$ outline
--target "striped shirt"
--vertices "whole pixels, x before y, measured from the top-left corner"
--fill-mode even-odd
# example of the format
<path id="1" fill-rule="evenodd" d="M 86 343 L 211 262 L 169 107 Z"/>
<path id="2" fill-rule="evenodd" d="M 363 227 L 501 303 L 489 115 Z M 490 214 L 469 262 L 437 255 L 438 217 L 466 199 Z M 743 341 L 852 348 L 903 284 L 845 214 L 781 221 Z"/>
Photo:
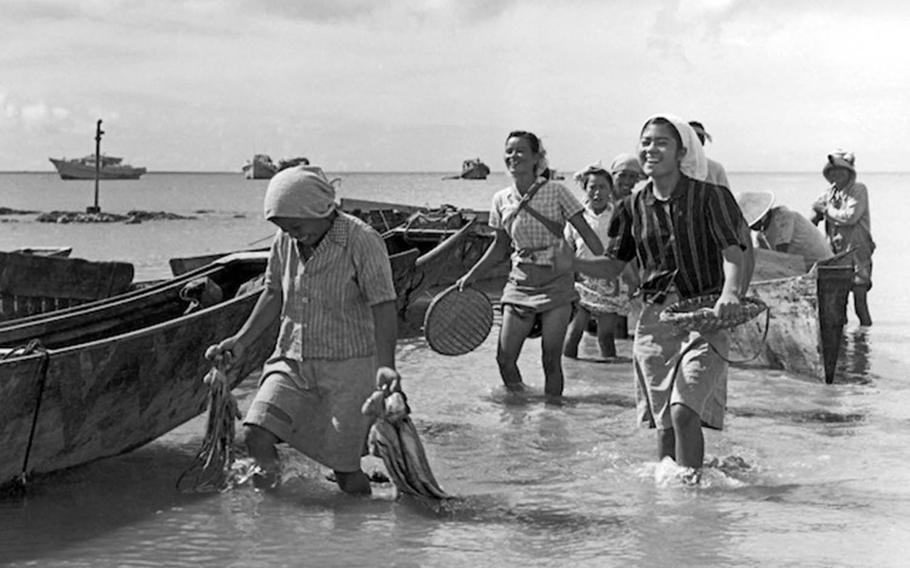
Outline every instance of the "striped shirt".
<path id="1" fill-rule="evenodd" d="M 612 220 L 609 232 L 611 239 L 605 253 L 626 262 L 637 258 L 640 266 L 641 288 L 647 291 L 661 291 L 667 288 L 669 276 L 673 275 L 673 283 L 683 299 L 721 291 L 724 282 L 722 250 L 734 245 L 746 248 L 740 237 L 745 221 L 734 198 L 728 189 L 681 176 L 670 198 L 664 202 L 655 196 L 651 181 L 640 191 L 622 200 Z"/>
<path id="2" fill-rule="evenodd" d="M 328 232 L 315 249 L 312 256 L 304 262 L 299 254 L 295 239 L 279 230 L 271 246 L 264 286 L 282 294 L 279 337 L 273 355 L 300 360 L 311 358 L 336 360 L 369 356 L 376 352 L 372 306 L 396 298 L 387 249 L 378 233 L 362 221 L 347 214 L 339 213 Z"/>
<path id="3" fill-rule="evenodd" d="M 512 258 L 514 262 L 527 262 L 539 265 L 553 265 L 556 247 L 565 239 L 556 235 L 524 208 L 515 213 L 522 196 L 513 185 L 497 192 L 493 197 L 489 221 L 491 227 L 505 230 L 511 238 L 513 251 Z M 564 226 L 569 218 L 584 210 L 584 206 L 564 185 L 548 180 L 536 193 L 527 205 L 531 207 L 544 216 Z"/>

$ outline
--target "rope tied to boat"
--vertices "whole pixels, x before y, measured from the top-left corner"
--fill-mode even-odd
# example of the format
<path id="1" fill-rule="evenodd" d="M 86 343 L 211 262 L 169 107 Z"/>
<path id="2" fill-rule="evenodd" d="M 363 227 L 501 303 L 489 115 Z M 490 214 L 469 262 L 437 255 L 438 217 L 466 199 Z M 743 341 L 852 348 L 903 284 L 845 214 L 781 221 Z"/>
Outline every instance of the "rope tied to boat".
<path id="1" fill-rule="evenodd" d="M 197 493 L 221 492 L 231 488 L 232 469 L 235 459 L 235 453 L 233 444 L 236 430 L 235 421 L 242 417 L 236 400 L 231 393 L 232 380 L 228 370 L 220 364 L 215 364 L 203 378 L 203 383 L 208 385 L 208 418 L 203 442 L 192 463 L 177 479 L 176 485 L 179 491 Z"/>
<path id="2" fill-rule="evenodd" d="M 28 485 L 28 471 L 30 455 L 32 449 L 45 388 L 50 355 L 39 339 L 33 339 L 23 346 L 15 348 L 2 356 L 1 361 L 17 357 L 40 354 L 34 376 L 33 383 L 37 383 L 37 391 L 35 405 L 20 474 L 15 480 L 11 481 L 8 492 L 15 495 L 25 495 Z"/>

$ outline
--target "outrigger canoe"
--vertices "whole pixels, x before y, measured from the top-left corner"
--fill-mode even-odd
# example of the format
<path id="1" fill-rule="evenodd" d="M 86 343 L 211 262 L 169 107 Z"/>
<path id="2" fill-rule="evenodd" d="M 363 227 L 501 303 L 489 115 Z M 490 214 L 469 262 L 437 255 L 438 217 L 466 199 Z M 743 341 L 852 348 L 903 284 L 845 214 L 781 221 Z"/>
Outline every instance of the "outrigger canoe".
<path id="1" fill-rule="evenodd" d="M 205 347 L 236 331 L 248 317 L 260 293 L 255 283 L 267 264 L 264 253 L 230 256 L 188 274 L 116 297 L 0 324 L 0 401 L 0 486 L 23 482 L 27 476 L 64 469 L 135 449 L 204 412 L 209 388 L 201 380 L 211 365 L 202 355 Z M 277 324 L 249 348 L 237 381 L 260 367 L 273 347 L 277 332 Z"/>
<path id="2" fill-rule="evenodd" d="M 803 257 L 756 248 L 756 268 L 748 295 L 758 297 L 770 308 L 770 318 L 765 336 L 766 318 L 760 317 L 734 329 L 731 335 L 731 350 L 735 357 L 750 357 L 759 350 L 758 356 L 751 364 L 778 369 L 820 380 L 829 384 L 834 382 L 846 317 L 847 297 L 852 286 L 853 270 L 851 257 L 843 255 L 817 263 L 806 272 Z"/>

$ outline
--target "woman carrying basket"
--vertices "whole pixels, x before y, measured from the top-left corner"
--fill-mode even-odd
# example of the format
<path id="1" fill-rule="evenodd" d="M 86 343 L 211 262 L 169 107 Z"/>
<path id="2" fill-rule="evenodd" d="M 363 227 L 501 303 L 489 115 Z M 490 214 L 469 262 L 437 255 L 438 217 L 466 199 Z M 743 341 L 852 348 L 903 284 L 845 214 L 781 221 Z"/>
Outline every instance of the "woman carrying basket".
<path id="1" fill-rule="evenodd" d="M 558 397 L 563 393 L 564 381 L 561 361 L 563 341 L 571 315 L 572 304 L 578 297 L 574 287 L 573 251 L 563 236 L 566 222 L 575 227 L 588 247 L 597 255 L 603 254 L 603 245 L 583 217 L 584 207 L 568 188 L 543 176 L 548 168 L 544 150 L 537 136 L 527 131 L 513 131 L 506 138 L 504 158 L 506 168 L 513 181 L 512 185 L 496 193 L 493 197 L 489 223 L 494 230 L 494 240 L 482 257 L 456 284 L 463 289 L 511 253 L 511 270 L 502 294 L 503 315 L 497 352 L 497 361 L 503 382 L 508 390 L 519 391 L 525 388 L 517 363 L 523 344 L 539 320 L 542 342 L 542 363 L 545 376 L 545 394 Z"/>
<path id="2" fill-rule="evenodd" d="M 741 212 L 729 190 L 705 182 L 706 160 L 695 131 L 685 122 L 668 114 L 649 118 L 641 132 L 638 154 L 649 181 L 644 188 L 619 204 L 611 222 L 607 257 L 591 260 L 576 260 L 576 270 L 598 277 L 615 278 L 631 260 L 639 261 L 643 310 L 635 330 L 633 356 L 639 424 L 658 429 L 658 459 L 669 457 L 690 470 L 692 481 L 697 481 L 704 459 L 704 440 L 702 426 L 722 430 L 726 403 L 726 378 L 729 343 L 728 332 L 722 329 L 704 334 L 697 332 L 682 333 L 670 323 L 660 322 L 659 313 L 674 302 L 709 294 L 720 294 L 712 310 L 720 320 L 732 320 L 739 310 L 740 296 L 748 286 L 748 275 L 743 269 L 747 247 L 742 237 L 746 232 Z"/>

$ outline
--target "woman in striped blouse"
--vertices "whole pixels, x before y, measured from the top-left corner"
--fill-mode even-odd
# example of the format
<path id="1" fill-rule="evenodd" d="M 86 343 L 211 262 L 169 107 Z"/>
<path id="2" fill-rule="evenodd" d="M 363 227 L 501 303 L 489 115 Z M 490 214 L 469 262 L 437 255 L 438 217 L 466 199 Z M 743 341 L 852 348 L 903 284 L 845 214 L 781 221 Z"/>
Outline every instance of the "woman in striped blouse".
<path id="1" fill-rule="evenodd" d="M 620 203 L 609 227 L 610 242 L 604 259 L 576 260 L 577 270 L 596 276 L 609 278 L 618 276 L 628 261 L 638 260 L 641 280 L 640 291 L 644 305 L 634 334 L 633 353 L 639 425 L 658 429 L 658 458 L 670 457 L 687 469 L 687 479 L 697 482 L 704 459 L 703 426 L 722 430 L 726 404 L 726 379 L 729 338 L 726 329 L 705 334 L 701 342 L 699 332 L 683 333 L 658 318 L 663 308 L 679 300 L 710 294 L 719 294 L 713 309 L 720 319 L 729 319 L 738 308 L 739 298 L 748 285 L 746 231 L 742 215 L 730 190 L 704 182 L 707 168 L 702 148 L 692 127 L 677 117 L 662 115 L 647 120 L 640 135 L 639 156 L 649 182 L 641 190 Z"/>

